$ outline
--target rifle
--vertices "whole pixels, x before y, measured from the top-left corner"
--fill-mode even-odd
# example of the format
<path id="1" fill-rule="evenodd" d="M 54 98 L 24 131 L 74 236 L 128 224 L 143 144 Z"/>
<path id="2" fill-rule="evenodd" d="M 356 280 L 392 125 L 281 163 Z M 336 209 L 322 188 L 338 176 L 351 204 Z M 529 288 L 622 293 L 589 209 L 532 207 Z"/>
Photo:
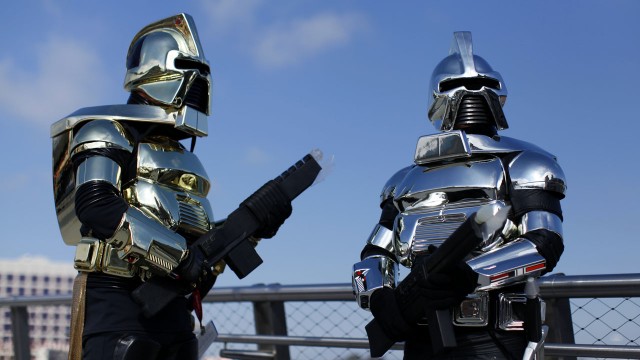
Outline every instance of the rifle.
<path id="1" fill-rule="evenodd" d="M 445 271 L 450 267 L 464 260 L 466 256 L 485 240 L 494 235 L 497 230 L 501 229 L 505 222 L 509 207 L 496 204 L 489 204 L 481 207 L 478 211 L 467 218 L 429 257 L 426 261 L 417 262 L 405 279 L 394 289 L 395 292 L 406 293 L 412 292 L 418 281 L 425 278 L 432 273 L 437 273 Z M 456 347 L 456 340 L 453 328 L 452 317 L 449 309 L 440 309 L 433 311 L 428 311 L 426 317 L 432 346 L 434 353 L 438 353 L 444 349 Z M 380 325 L 375 318 L 365 326 L 369 341 L 370 352 L 372 357 L 380 357 L 394 345 L 395 341 L 391 339 L 384 333 Z"/>
<path id="2" fill-rule="evenodd" d="M 246 204 L 250 202 L 259 204 L 266 213 L 273 205 L 270 198 L 261 195 L 259 190 L 244 201 L 227 218 L 222 227 L 210 230 L 189 247 L 198 246 L 205 256 L 208 264 L 214 265 L 223 259 L 240 279 L 245 277 L 263 262 L 248 238 L 258 230 L 263 224 Z M 142 306 L 143 314 L 147 317 L 153 316 L 174 299 L 184 293 L 184 285 L 175 280 L 178 275 L 170 276 L 153 276 L 146 281 L 132 292 L 133 299 Z M 278 186 L 290 202 L 312 185 L 322 168 L 315 157 L 321 158 L 321 152 L 315 151 L 304 157 L 276 178 L 266 183 L 261 189 L 270 186 Z"/>

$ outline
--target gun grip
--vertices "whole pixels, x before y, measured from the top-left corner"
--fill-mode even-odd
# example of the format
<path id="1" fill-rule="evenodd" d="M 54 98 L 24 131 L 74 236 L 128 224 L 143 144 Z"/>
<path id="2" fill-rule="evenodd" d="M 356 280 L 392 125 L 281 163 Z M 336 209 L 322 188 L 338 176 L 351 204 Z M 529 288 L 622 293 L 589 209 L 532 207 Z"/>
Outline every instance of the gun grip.
<path id="1" fill-rule="evenodd" d="M 457 345 L 453 326 L 451 313 L 449 309 L 441 309 L 429 313 L 427 317 L 430 337 L 434 354 L 437 354 L 446 349 L 456 347 Z"/>
<path id="2" fill-rule="evenodd" d="M 256 268 L 264 262 L 249 241 L 241 241 L 238 245 L 231 250 L 224 259 L 231 269 L 237 276 L 240 279 L 244 278 Z"/>
<path id="3" fill-rule="evenodd" d="M 536 297 L 532 299 L 528 298 L 526 302 L 525 329 L 527 336 L 528 340 L 532 342 L 540 342 L 542 338 L 542 323 L 541 308 L 540 299 Z"/>
<path id="4" fill-rule="evenodd" d="M 365 327 L 369 342 L 370 355 L 375 358 L 383 356 L 395 343 L 395 341 L 391 339 L 385 334 L 380 325 L 374 318 Z"/>
<path id="5" fill-rule="evenodd" d="M 174 299 L 180 295 L 180 294 L 173 281 L 167 278 L 157 276 L 159 277 L 153 277 L 135 289 L 132 293 L 133 298 L 141 307 L 143 315 L 147 318 L 153 317 L 165 307 Z"/>

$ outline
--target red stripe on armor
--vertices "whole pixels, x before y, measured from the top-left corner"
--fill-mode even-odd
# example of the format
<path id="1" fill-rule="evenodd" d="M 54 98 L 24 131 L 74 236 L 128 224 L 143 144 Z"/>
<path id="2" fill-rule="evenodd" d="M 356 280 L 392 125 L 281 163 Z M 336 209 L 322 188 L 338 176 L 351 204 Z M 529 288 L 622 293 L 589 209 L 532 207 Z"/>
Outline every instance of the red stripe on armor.
<path id="1" fill-rule="evenodd" d="M 506 278 L 510 275 L 509 274 L 508 272 L 506 273 L 499 274 L 497 275 L 491 276 L 490 280 L 493 282 Z"/>
<path id="2" fill-rule="evenodd" d="M 545 268 L 546 264 L 545 262 L 542 262 L 537 264 L 529 266 L 525 268 L 525 273 L 528 273 L 536 270 L 543 269 Z"/>

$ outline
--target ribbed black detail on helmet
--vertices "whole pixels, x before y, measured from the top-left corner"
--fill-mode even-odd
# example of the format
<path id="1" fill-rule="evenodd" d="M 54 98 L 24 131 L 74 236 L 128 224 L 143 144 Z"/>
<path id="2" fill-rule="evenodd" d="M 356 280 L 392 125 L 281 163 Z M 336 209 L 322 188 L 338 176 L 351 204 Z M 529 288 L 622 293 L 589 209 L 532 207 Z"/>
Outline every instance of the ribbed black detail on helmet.
<path id="1" fill-rule="evenodd" d="M 456 125 L 473 125 L 488 124 L 492 125 L 495 124 L 491 111 L 484 97 L 477 95 L 467 95 L 461 100 L 455 121 Z"/>
<path id="2" fill-rule="evenodd" d="M 208 113 L 209 93 L 209 85 L 207 81 L 203 78 L 197 77 L 194 81 L 187 93 L 184 100 L 184 104 L 194 109 L 206 114 Z"/>

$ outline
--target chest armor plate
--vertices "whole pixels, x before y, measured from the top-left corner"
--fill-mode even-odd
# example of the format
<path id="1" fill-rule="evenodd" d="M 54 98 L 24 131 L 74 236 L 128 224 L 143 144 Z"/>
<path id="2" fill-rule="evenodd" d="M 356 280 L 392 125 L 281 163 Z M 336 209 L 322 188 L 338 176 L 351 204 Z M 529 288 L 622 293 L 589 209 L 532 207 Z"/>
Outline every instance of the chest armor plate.
<path id="1" fill-rule="evenodd" d="M 505 171 L 499 157 L 487 157 L 437 165 L 417 166 L 411 169 L 399 184 L 394 201 L 400 212 L 395 220 L 394 229 L 397 255 L 403 265 L 410 266 L 414 256 L 427 250 L 430 245 L 438 246 L 445 240 L 472 214 L 482 205 L 492 202 L 504 201 L 506 193 Z M 492 244 L 482 244 L 486 247 Z"/>
<path id="2" fill-rule="evenodd" d="M 160 223 L 188 238 L 192 238 L 201 235 L 210 229 L 213 218 L 212 210 L 209 202 L 206 197 L 210 188 L 210 181 L 199 159 L 192 153 L 184 149 L 178 142 L 163 137 L 140 143 L 137 148 L 136 171 L 135 177 L 130 184 L 125 185 L 123 193 L 126 201 Z"/>

